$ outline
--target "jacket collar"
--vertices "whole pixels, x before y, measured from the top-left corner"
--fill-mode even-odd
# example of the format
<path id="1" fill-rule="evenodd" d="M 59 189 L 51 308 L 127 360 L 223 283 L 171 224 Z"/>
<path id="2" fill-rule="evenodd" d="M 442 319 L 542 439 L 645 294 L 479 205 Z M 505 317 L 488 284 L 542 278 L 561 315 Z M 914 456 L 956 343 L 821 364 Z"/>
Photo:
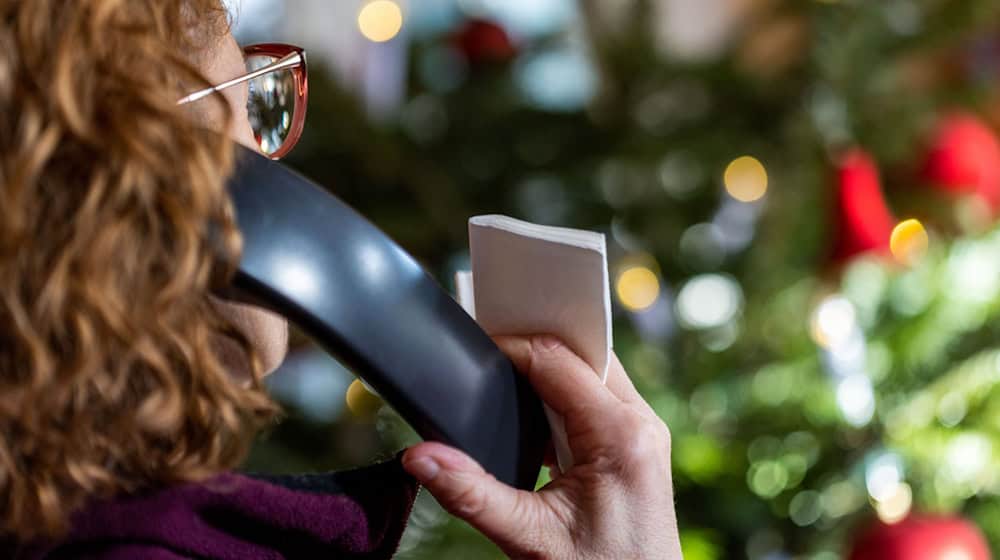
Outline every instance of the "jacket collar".
<path id="1" fill-rule="evenodd" d="M 390 558 L 398 546 L 418 490 L 417 482 L 402 469 L 400 455 L 393 460 L 359 469 L 334 473 L 288 476 L 252 476 L 228 473 L 198 484 L 185 484 L 93 504 L 74 516 L 71 534 L 60 543 L 30 546 L 20 551 L 16 558 L 28 560 L 83 557 L 104 560 L 123 558 L 206 558 L 222 560 L 269 560 L 300 558 L 342 558 L 375 559 Z"/>

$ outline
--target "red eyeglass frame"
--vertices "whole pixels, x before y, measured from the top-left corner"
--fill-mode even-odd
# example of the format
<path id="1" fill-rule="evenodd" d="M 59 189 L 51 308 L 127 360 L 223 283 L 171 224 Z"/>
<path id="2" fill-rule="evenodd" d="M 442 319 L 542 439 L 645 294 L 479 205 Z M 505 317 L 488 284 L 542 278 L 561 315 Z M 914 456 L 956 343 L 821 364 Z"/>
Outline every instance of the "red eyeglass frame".
<path id="1" fill-rule="evenodd" d="M 293 148 L 301 136 L 305 121 L 308 97 L 308 75 L 305 50 L 300 47 L 279 43 L 264 43 L 245 46 L 243 50 L 244 56 L 262 55 L 272 57 L 276 59 L 273 63 L 224 82 L 192 93 L 179 100 L 178 105 L 195 101 L 211 94 L 271 72 L 288 69 L 292 71 L 295 83 L 296 96 L 292 121 L 288 134 L 278 150 L 268 156 L 274 160 L 282 158 Z"/>

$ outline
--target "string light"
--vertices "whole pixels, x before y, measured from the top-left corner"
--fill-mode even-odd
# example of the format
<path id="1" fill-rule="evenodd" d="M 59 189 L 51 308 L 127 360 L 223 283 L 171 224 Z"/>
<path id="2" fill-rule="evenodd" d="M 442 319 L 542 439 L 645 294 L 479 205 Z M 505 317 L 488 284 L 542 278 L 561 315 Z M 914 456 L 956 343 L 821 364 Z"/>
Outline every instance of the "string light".
<path id="1" fill-rule="evenodd" d="M 724 184 L 727 191 L 733 198 L 742 202 L 752 202 L 760 199 L 765 195 L 768 185 L 768 176 L 765 168 L 759 160 L 751 156 L 742 156 L 732 161 L 727 167 L 724 174 Z"/>
<path id="2" fill-rule="evenodd" d="M 348 388 L 345 398 L 349 410 L 357 417 L 365 419 L 370 418 L 376 413 L 381 406 L 382 402 L 380 398 L 369 390 L 360 379 L 355 379 Z"/>
<path id="3" fill-rule="evenodd" d="M 650 268 L 643 266 L 630 266 L 622 271 L 618 276 L 616 284 L 616 292 L 622 305 L 631 311 L 640 311 L 653 305 L 659 296 L 661 288 L 659 278 Z"/>
<path id="4" fill-rule="evenodd" d="M 397 3 L 391 0 L 373 0 L 362 7 L 358 15 L 358 25 L 361 32 L 366 38 L 374 42 L 387 42 L 396 36 L 402 28 L 403 20 L 402 10 Z"/>
<path id="5" fill-rule="evenodd" d="M 908 219 L 898 224 L 893 230 L 890 240 L 890 249 L 895 259 L 903 265 L 912 266 L 921 260 L 927 251 L 929 241 L 927 233 L 921 222 L 915 219 Z"/>

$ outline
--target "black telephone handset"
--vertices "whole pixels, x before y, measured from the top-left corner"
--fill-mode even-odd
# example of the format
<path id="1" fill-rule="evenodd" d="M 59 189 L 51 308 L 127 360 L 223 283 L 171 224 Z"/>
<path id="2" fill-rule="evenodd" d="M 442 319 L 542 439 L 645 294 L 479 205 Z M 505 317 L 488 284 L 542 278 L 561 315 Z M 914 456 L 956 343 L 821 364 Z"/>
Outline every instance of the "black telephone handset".
<path id="1" fill-rule="evenodd" d="M 228 184 L 244 240 L 242 258 L 227 297 L 263 306 L 283 315 L 372 386 L 423 438 L 443 442 L 464 450 L 499 480 L 521 489 L 534 488 L 550 432 L 539 401 L 524 378 L 467 313 L 408 254 L 371 223 L 327 191 L 280 164 L 241 147 L 237 167 Z"/>

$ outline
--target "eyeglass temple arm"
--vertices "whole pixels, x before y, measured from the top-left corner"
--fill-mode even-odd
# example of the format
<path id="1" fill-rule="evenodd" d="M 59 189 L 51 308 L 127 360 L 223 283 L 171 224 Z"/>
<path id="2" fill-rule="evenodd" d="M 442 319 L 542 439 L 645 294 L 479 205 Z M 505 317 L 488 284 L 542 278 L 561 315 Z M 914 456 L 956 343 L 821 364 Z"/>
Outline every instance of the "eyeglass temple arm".
<path id="1" fill-rule="evenodd" d="M 180 99 L 177 103 L 179 105 L 195 101 L 205 97 L 213 93 L 277 70 L 299 66 L 303 61 L 302 53 L 293 52 L 268 65 L 241 76 L 208 88 L 203 89 L 190 94 Z"/>

